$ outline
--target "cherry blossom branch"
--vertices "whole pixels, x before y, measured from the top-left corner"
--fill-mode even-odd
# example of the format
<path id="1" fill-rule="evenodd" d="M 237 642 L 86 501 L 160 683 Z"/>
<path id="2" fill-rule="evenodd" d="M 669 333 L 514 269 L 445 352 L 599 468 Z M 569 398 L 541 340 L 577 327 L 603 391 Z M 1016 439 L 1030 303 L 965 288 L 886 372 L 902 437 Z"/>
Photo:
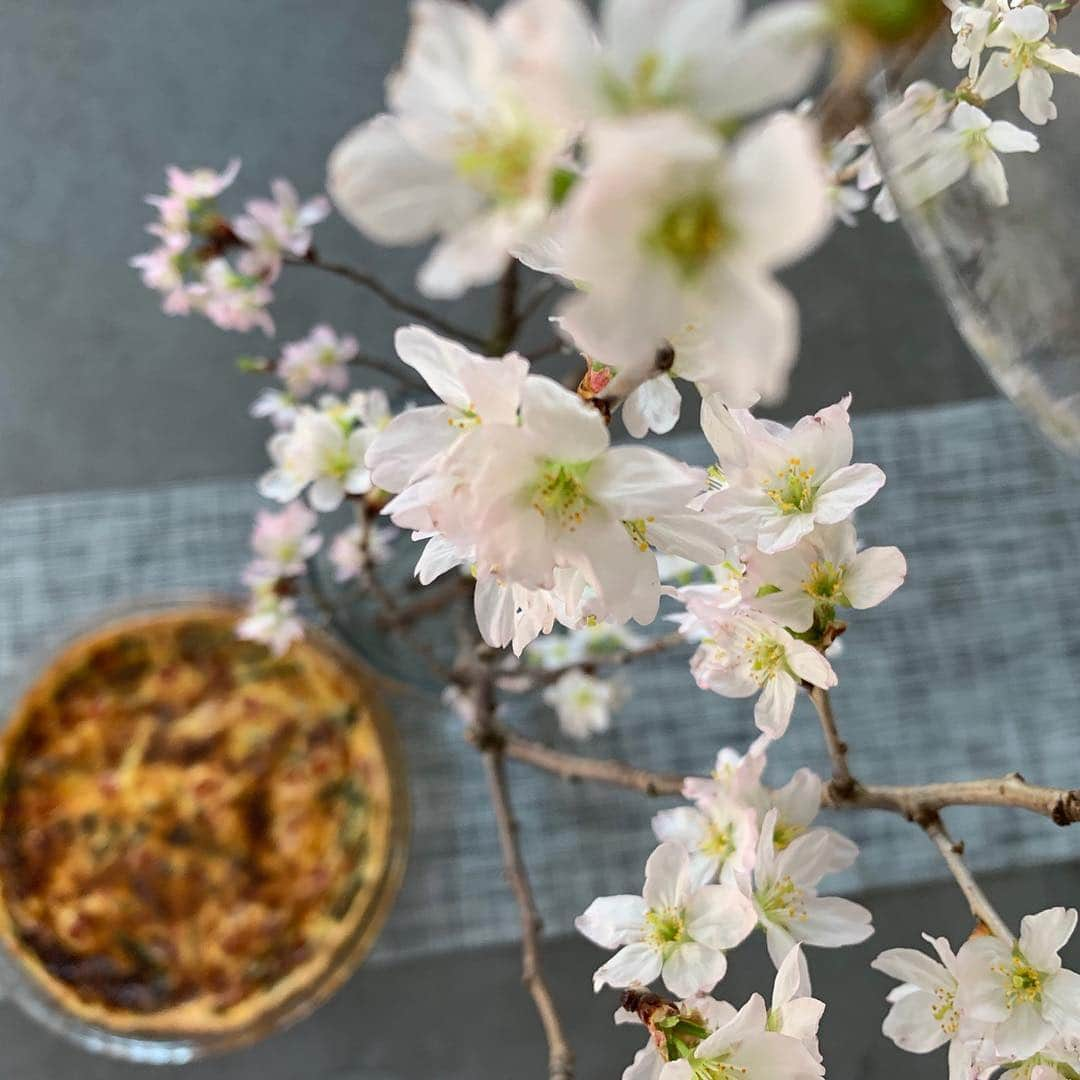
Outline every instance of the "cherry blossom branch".
<path id="1" fill-rule="evenodd" d="M 501 741 L 504 756 L 527 764 L 572 782 L 594 782 L 635 791 L 651 796 L 674 796 L 681 792 L 684 780 L 682 776 L 643 769 L 615 759 L 599 759 L 557 750 L 500 726 L 495 730 Z M 469 740 L 475 740 L 475 733 L 468 733 Z"/>
<path id="2" fill-rule="evenodd" d="M 817 712 L 832 765 L 832 781 L 831 788 L 839 802 L 851 795 L 855 787 L 855 782 L 851 774 L 847 758 L 848 746 L 839 735 L 828 691 L 819 687 L 812 687 L 809 694 Z"/>
<path id="3" fill-rule="evenodd" d="M 1045 816 L 1058 825 L 1066 826 L 1080 821 L 1080 789 L 1062 789 L 1029 784 L 1019 773 L 1013 773 L 1001 778 L 991 778 L 907 786 L 865 786 L 856 781 L 846 794 L 841 795 L 830 785 L 823 795 L 823 805 L 835 809 L 875 809 L 893 812 L 913 821 L 951 806 L 1011 807 L 1025 810 Z"/>
<path id="4" fill-rule="evenodd" d="M 974 878 L 963 859 L 964 845 L 953 841 L 939 817 L 934 813 L 919 823 L 938 849 L 966 899 L 973 916 L 991 932 L 1011 945 L 1014 940 L 1010 930 Z"/>
<path id="5" fill-rule="evenodd" d="M 935 844 L 965 897 L 975 918 L 993 933 L 1009 943 L 1013 941 L 1010 931 L 972 875 L 963 860 L 963 845 L 953 842 L 936 809 L 915 801 L 909 808 L 908 819 L 919 825 Z M 828 691 L 819 687 L 811 687 L 810 695 L 818 714 L 824 738 L 833 766 L 833 778 L 826 790 L 836 806 L 858 805 L 852 797 L 860 788 L 851 773 L 847 758 L 848 748 L 838 730 Z M 882 808 L 893 809 L 897 807 L 881 804 Z"/>
<path id="6" fill-rule="evenodd" d="M 548 1046 L 548 1080 L 574 1080 L 574 1055 L 569 1045 L 553 997 L 543 975 L 539 945 L 542 923 L 521 850 L 518 823 L 513 811 L 505 765 L 505 738 L 495 722 L 495 684 L 489 666 L 473 661 L 459 666 L 457 685 L 459 689 L 458 709 L 465 723 L 468 738 L 482 753 L 495 816 L 506 879 L 514 895 L 521 916 L 522 980 L 532 998 L 543 1028 Z"/>
<path id="7" fill-rule="evenodd" d="M 349 265 L 324 260 L 312 246 L 304 257 L 287 257 L 285 263 L 294 266 L 312 266 L 350 281 L 364 288 L 376 296 L 392 309 L 420 320 L 434 329 L 475 346 L 482 346 L 485 340 L 478 335 L 461 327 L 422 306 L 395 293 L 372 274 Z"/>

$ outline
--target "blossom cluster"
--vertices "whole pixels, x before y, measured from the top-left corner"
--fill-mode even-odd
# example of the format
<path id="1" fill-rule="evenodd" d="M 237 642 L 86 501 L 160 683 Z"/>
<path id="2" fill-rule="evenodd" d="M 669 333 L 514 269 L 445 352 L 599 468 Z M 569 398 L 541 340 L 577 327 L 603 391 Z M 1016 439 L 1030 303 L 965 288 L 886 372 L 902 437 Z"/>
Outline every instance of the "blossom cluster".
<path id="1" fill-rule="evenodd" d="M 500 277 L 510 256 L 573 284 L 578 290 L 559 311 L 562 330 L 590 358 L 589 387 L 596 396 L 627 400 L 624 414 L 632 434 L 670 430 L 679 414 L 678 377 L 741 407 L 782 396 L 796 352 L 798 315 L 795 303 L 773 274 L 817 246 L 832 222 L 828 172 L 813 120 L 777 106 L 792 102 L 810 82 L 826 49 L 829 26 L 826 6 L 811 0 L 782 0 L 743 21 L 738 0 L 700 0 L 643 7 L 632 0 L 605 0 L 597 26 L 581 0 L 511 0 L 494 16 L 450 0 L 417 0 L 403 64 L 387 83 L 388 110 L 346 135 L 329 160 L 329 191 L 342 213 L 368 236 L 383 244 L 406 245 L 438 238 L 417 279 L 422 293 L 449 299 Z"/>
<path id="2" fill-rule="evenodd" d="M 132 257 L 130 264 L 140 271 L 144 285 L 163 295 L 162 310 L 171 316 L 199 312 L 221 329 L 244 332 L 260 328 L 267 336 L 274 334 L 274 324 L 268 308 L 273 299 L 272 283 L 278 278 L 285 256 L 304 256 L 311 246 L 311 228 L 330 213 L 329 201 L 321 195 L 302 203 L 294 187 L 283 178 L 272 182 L 272 199 L 248 200 L 244 213 L 230 220 L 219 209 L 217 199 L 235 180 L 241 163 L 234 159 L 221 174 L 205 168 L 187 172 L 172 165 L 167 171 L 168 194 L 147 199 L 159 215 L 146 229 L 158 242 L 152 251 Z M 237 258 L 231 262 L 227 254 L 232 247 L 240 249 Z"/>
<path id="3" fill-rule="evenodd" d="M 1077 910 L 1057 907 L 1024 917 L 1018 941 L 1006 941 L 994 935 L 973 935 L 955 953 L 946 939 L 925 936 L 935 955 L 907 948 L 888 949 L 873 962 L 874 967 L 901 982 L 888 996 L 892 1007 L 882 1028 L 899 1047 L 913 1053 L 926 1053 L 948 1045 L 949 1080 L 996 1076 L 1002 1080 L 1064 1080 L 1080 1073 L 1080 974 L 1064 968 L 1059 953 L 1076 931 Z"/>
<path id="4" fill-rule="evenodd" d="M 985 0 L 971 4 L 962 0 L 945 0 L 950 10 L 953 35 L 952 63 L 966 74 L 951 92 L 922 79 L 908 87 L 901 101 L 886 111 L 879 121 L 889 152 L 892 190 L 903 203 L 916 206 L 938 195 L 967 176 L 990 205 L 1002 206 L 1009 202 L 1009 186 L 1000 154 L 1037 152 L 1040 142 L 1033 132 L 1004 120 L 992 120 L 985 110 L 989 102 L 1016 88 L 1019 111 L 1030 124 L 1042 127 L 1059 115 L 1052 97 L 1055 75 L 1080 75 L 1080 55 L 1053 43 L 1061 5 L 1030 0 Z"/>
<path id="5" fill-rule="evenodd" d="M 693 1041 L 649 1045 L 624 1077 L 699 1075 L 662 1064 L 714 1058 L 732 1065 L 742 1062 L 742 1040 L 768 1031 L 785 1035 L 796 1043 L 773 1042 L 748 1072 L 749 1077 L 823 1075 L 815 1038 L 823 1005 L 811 999 L 804 946 L 838 947 L 863 941 L 872 933 L 870 912 L 852 901 L 817 894 L 822 877 L 848 868 L 857 856 L 857 846 L 833 830 L 813 825 L 822 803 L 822 780 L 808 769 L 800 769 L 783 788 L 770 789 L 763 782 L 768 741 L 762 738 L 744 755 L 722 750 L 711 778 L 688 778 L 683 789 L 689 804 L 657 813 L 652 826 L 660 845 L 648 859 L 643 895 L 598 898 L 577 921 L 578 930 L 595 943 L 618 952 L 594 975 L 594 986 L 644 987 L 659 979 L 681 1002 L 680 1012 L 729 1021 L 735 1010 L 708 997 L 727 970 L 726 953 L 760 928 L 779 974 L 769 1024 L 739 1027 L 740 1038 L 713 1038 L 721 1022 L 706 1023 Z M 763 1016 L 761 1003 L 752 1005 L 753 1016 Z M 650 1061 L 655 1073 L 645 1072 L 644 1060 Z"/>
<path id="6" fill-rule="evenodd" d="M 733 539 L 722 564 L 709 568 L 708 579 L 668 590 L 686 610 L 675 618 L 681 632 L 699 645 L 690 667 L 700 688 L 738 699 L 759 694 L 755 709 L 756 725 L 770 738 L 779 738 L 788 726 L 800 682 L 825 690 L 836 684 L 837 677 L 825 654 L 845 627 L 838 617 L 838 608 L 868 609 L 882 602 L 902 584 L 908 567 L 897 547 L 859 548 L 851 514 L 874 496 L 886 479 L 876 465 L 851 462 L 853 445 L 847 397 L 788 428 L 709 398 L 703 404 L 702 427 L 719 462 L 711 477 L 714 489 L 699 502 L 705 512 L 716 512 Z"/>

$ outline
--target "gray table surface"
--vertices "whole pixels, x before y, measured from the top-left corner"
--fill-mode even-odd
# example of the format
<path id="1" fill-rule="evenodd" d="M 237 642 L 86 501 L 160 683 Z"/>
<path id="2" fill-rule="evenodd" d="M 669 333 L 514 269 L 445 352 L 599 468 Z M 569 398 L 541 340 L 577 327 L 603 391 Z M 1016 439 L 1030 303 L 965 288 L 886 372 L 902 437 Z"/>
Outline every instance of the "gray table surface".
<path id="1" fill-rule="evenodd" d="M 285 172 L 306 192 L 321 185 L 324 155 L 343 131 L 378 108 L 383 76 L 400 50 L 406 19 L 399 0 L 235 0 L 231 3 L 112 0 L 108 5 L 56 0 L 34 5 L 0 0 L 0 86 L 5 102 L 0 121 L 5 166 L 0 179 L 0 495 L 153 485 L 163 481 L 252 473 L 263 465 L 263 429 L 242 419 L 253 384 L 232 370 L 232 355 L 264 347 L 260 340 L 231 339 L 194 320 L 164 321 L 123 261 L 143 247 L 141 195 L 159 188 L 163 163 L 220 163 L 236 152 L 245 159 L 244 193 Z M 452 939 L 443 953 L 366 967 L 333 1002 L 301 1027 L 234 1056 L 181 1069 L 194 1080 L 325 1078 L 329 1080 L 407 1080 L 432 1073 L 453 1080 L 540 1077 L 542 1042 L 529 1003 L 518 987 L 515 949 L 505 944 L 462 950 Z M 856 231 L 838 230 L 820 255 L 789 275 L 804 311 L 804 354 L 785 413 L 805 412 L 851 388 L 861 411 L 982 397 L 990 388 L 930 291 L 901 234 L 871 221 Z M 967 926 L 962 901 L 946 886 L 926 885 L 870 897 L 881 929 L 872 943 L 859 949 L 817 954 L 817 991 L 840 1005 L 825 1021 L 825 1044 L 832 1076 L 876 1078 L 936 1075 L 944 1063 L 912 1062 L 876 1034 L 885 982 L 865 967 L 875 949 L 912 942 L 928 917 L 938 930 L 960 936 Z M 611 998 L 589 996 L 586 981 L 600 954 L 580 941 L 553 942 L 548 954 L 556 995 L 567 1010 L 585 1079 L 617 1077 L 639 1036 L 610 1026 Z M 89 1058 L 28 1024 L 14 1009 L 1 1008 L 0 1027 L 6 1074 L 19 1080 L 148 1077 L 152 1070 Z M 284 283 L 281 329 L 286 341 L 322 318 L 384 350 L 396 323 L 362 294 L 308 278 Z M 998 874 L 988 882 L 1007 917 L 1077 897 L 1080 871 L 1072 864 Z M 328 252 L 379 265 L 394 284 L 407 289 L 418 258 L 412 253 L 378 254 L 344 226 L 330 223 L 321 242 Z M 975 659 L 962 641 L 942 657 L 942 674 L 964 669 L 979 706 L 994 706 L 994 686 L 974 676 Z M 727 988 L 735 999 L 764 983 L 768 972 L 760 956 L 741 958 Z M 1063 723 L 1075 698 L 1076 653 L 1071 652 L 1050 697 L 1060 695 Z M 1072 563 L 1044 602 L 1066 604 L 1078 594 Z M 480 323 L 490 299 L 479 294 L 456 308 L 455 317 Z M 933 582 L 936 602 L 964 604 L 947 578 Z M 58 539 L 79 524 L 61 516 L 55 525 Z M 968 727 L 974 754 L 981 748 L 977 731 Z M 1022 838 L 1014 861 L 1026 863 Z"/>

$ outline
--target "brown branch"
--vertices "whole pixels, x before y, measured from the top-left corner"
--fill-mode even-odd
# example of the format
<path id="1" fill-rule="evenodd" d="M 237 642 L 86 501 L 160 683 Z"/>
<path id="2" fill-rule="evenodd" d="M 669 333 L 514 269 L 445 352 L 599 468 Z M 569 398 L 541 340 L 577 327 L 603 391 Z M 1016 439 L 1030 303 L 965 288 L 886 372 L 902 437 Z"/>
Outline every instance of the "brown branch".
<path id="1" fill-rule="evenodd" d="M 393 612 L 384 612 L 377 616 L 375 625 L 384 630 L 392 630 L 411 625 L 443 610 L 455 601 L 465 596 L 468 588 L 472 583 L 470 579 L 453 575 L 450 580 L 438 586 L 427 588 L 413 601 L 403 604 L 396 604 Z"/>
<path id="2" fill-rule="evenodd" d="M 504 755 L 573 782 L 591 781 L 635 791 L 651 796 L 671 796 L 680 794 L 684 781 L 682 776 L 649 771 L 614 759 L 600 759 L 556 750 L 541 743 L 500 727 L 497 731 Z M 474 731 L 467 736 L 475 743 L 478 737 Z"/>
<path id="3" fill-rule="evenodd" d="M 962 858 L 963 845 L 954 842 L 947 832 L 936 807 L 928 806 L 920 797 L 906 807 L 905 816 L 923 829 L 938 848 L 946 864 L 964 895 L 975 918 L 991 932 L 1011 944 L 1013 939 L 1008 928 L 972 875 Z M 851 774 L 847 758 L 848 748 L 838 731 L 828 692 L 818 687 L 810 687 L 810 696 L 817 710 L 823 734 L 833 765 L 833 778 L 825 792 L 837 807 L 860 806 L 854 797 L 859 791 L 869 794 L 872 789 L 862 788 Z M 884 809 L 897 810 L 897 806 L 880 799 L 876 804 Z M 1009 782 L 1008 778 L 998 786 L 1003 787 Z M 1014 782 L 1023 785 L 1022 777 Z M 940 785 L 946 788 L 956 785 Z"/>
<path id="4" fill-rule="evenodd" d="M 864 785 L 854 780 L 848 792 L 841 794 L 831 784 L 823 794 L 823 805 L 836 809 L 877 809 L 893 812 L 913 821 L 951 806 L 1013 807 L 1039 814 L 1063 827 L 1080 821 L 1080 789 L 1061 789 L 1029 784 L 1017 772 L 1004 777 L 904 786 Z"/>
<path id="5" fill-rule="evenodd" d="M 854 783 L 847 760 L 848 746 L 839 735 L 828 691 L 819 687 L 811 687 L 809 695 L 817 712 L 832 765 L 832 781 L 831 788 L 838 799 L 842 799 L 851 793 L 854 787 Z"/>
<path id="6" fill-rule="evenodd" d="M 1011 945 L 1014 940 L 1010 930 L 974 878 L 963 859 L 963 843 L 954 843 L 937 814 L 933 814 L 919 823 L 937 847 L 966 899 L 973 916 L 992 933 Z"/>
<path id="7" fill-rule="evenodd" d="M 520 847 L 519 827 L 512 808 L 505 765 L 505 746 L 502 733 L 495 720 L 495 687 L 488 661 L 472 659 L 471 650 L 466 644 L 455 673 L 459 695 L 456 703 L 471 742 L 482 752 L 497 828 L 505 875 L 519 909 L 521 920 L 522 981 L 532 998 L 543 1028 L 548 1047 L 548 1080 L 574 1080 L 574 1059 L 553 998 L 543 975 L 539 945 L 542 923 Z"/>
<path id="8" fill-rule="evenodd" d="M 313 246 L 304 257 L 288 257 L 284 260 L 288 266 L 312 266 L 350 281 L 366 289 L 394 310 L 420 320 L 435 330 L 475 346 L 482 346 L 485 342 L 480 336 L 455 324 L 422 306 L 395 293 L 372 274 L 355 267 L 322 259 Z"/>

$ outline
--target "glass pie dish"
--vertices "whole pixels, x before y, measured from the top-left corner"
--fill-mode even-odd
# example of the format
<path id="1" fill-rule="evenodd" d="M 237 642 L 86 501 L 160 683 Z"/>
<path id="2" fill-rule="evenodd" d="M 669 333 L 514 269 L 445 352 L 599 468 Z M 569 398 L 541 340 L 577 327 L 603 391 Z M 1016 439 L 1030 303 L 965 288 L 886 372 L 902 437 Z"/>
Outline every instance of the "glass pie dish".
<path id="1" fill-rule="evenodd" d="M 378 680 L 335 641 L 315 627 L 282 659 L 233 635 L 241 607 L 227 598 L 201 597 L 158 601 L 116 612 L 51 649 L 30 673 L 9 713 L 0 748 L 0 975 L 2 992 L 34 1019 L 91 1051 L 142 1063 L 181 1063 L 251 1043 L 308 1015 L 352 974 L 373 943 L 401 885 L 408 840 L 407 794 L 399 749 Z"/>

